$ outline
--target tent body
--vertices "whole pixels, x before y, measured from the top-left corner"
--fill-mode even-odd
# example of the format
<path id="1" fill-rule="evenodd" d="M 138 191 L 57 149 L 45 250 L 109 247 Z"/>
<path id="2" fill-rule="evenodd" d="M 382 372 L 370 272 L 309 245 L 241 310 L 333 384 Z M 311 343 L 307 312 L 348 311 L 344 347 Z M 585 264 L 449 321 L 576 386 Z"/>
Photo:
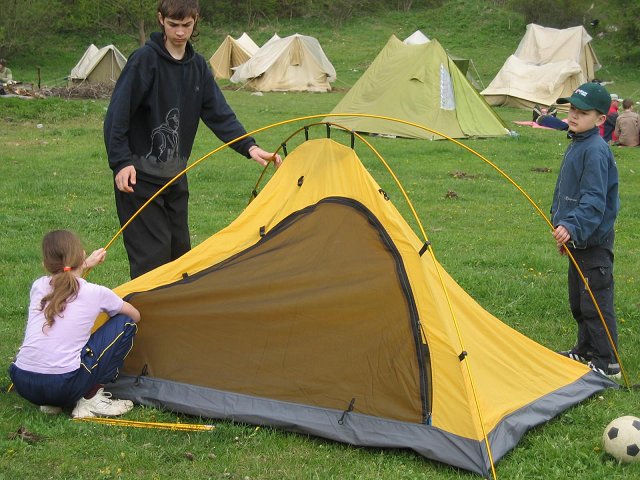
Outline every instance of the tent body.
<path id="1" fill-rule="evenodd" d="M 245 31 L 241 36 L 235 39 L 228 34 L 221 44 L 211 57 L 209 61 L 216 79 L 228 79 L 232 76 L 234 69 L 249 60 L 259 49 L 258 45 L 254 42 Z"/>
<path id="2" fill-rule="evenodd" d="M 113 45 L 108 45 L 99 49 L 93 44 L 91 44 L 71 72 L 68 79 L 70 84 L 84 83 L 93 84 L 112 84 L 116 82 L 127 60 L 125 56 Z"/>
<path id="3" fill-rule="evenodd" d="M 474 64 L 471 59 L 469 59 L 449 54 L 449 56 L 460 70 L 467 78 L 474 87 L 474 88 L 479 89 L 479 83 L 473 76 L 470 70 L 470 66 Z M 402 42 L 408 45 L 416 45 L 429 42 L 430 40 L 424 33 L 419 30 L 417 30 Z"/>
<path id="4" fill-rule="evenodd" d="M 483 309 L 446 273 L 363 166 L 354 150 L 329 139 L 314 139 L 297 146 L 252 203 L 231 224 L 178 259 L 114 289 L 140 310 L 142 318 L 133 348 L 112 391 L 120 397 L 189 414 L 278 427 L 356 445 L 412 449 L 426 457 L 485 475 L 491 470 L 482 431 L 486 431 L 495 462 L 514 446 L 527 430 L 614 383 L 578 363 L 554 353 L 512 329 Z"/>
<path id="5" fill-rule="evenodd" d="M 482 93 L 489 104 L 526 108 L 531 108 L 536 105 L 552 106 L 559 97 L 569 96 L 578 86 L 595 78 L 595 72 L 601 67 L 591 44 L 592 38 L 582 26 L 560 29 L 545 27 L 530 23 L 515 53 L 509 57 L 497 75 Z"/>
<path id="6" fill-rule="evenodd" d="M 272 42 L 282 39 L 281 38 L 277 33 L 273 33 L 275 34 L 263 45 L 263 47 L 271 43 Z"/>
<path id="7" fill-rule="evenodd" d="M 452 58 L 448 55 L 437 40 L 416 44 L 405 44 L 393 35 L 367 70 L 330 113 L 346 114 L 353 113 L 386 116 L 424 126 L 453 138 L 503 136 L 508 134 L 508 130 L 503 122 L 471 84 Z M 441 139 L 440 135 L 422 129 L 415 126 L 368 117 L 344 116 L 329 116 L 325 120 L 342 125 L 352 130 L 369 133 L 411 138 Z"/>
<path id="8" fill-rule="evenodd" d="M 237 68 L 230 80 L 235 83 L 242 83 L 250 89 L 257 91 L 293 91 L 326 92 L 331 90 L 330 83 L 336 80 L 336 71 L 324 52 L 317 38 L 295 34 L 281 39 L 275 35 L 252 56 L 252 58 Z"/>

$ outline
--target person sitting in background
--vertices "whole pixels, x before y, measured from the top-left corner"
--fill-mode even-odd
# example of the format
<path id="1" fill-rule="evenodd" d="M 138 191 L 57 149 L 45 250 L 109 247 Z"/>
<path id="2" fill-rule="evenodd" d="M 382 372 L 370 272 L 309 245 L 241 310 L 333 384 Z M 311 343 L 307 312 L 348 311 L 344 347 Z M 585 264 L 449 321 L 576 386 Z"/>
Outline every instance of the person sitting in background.
<path id="1" fill-rule="evenodd" d="M 12 82 L 13 81 L 12 72 L 7 66 L 7 62 L 5 58 L 0 58 L 0 82 L 3 84 L 7 84 Z"/>
<path id="2" fill-rule="evenodd" d="M 619 103 L 619 98 L 617 94 L 611 94 L 611 105 L 609 110 L 606 116 L 606 119 L 604 123 L 600 125 L 600 135 L 606 142 L 615 141 L 617 140 L 617 136 L 614 133 L 616 121 L 618 117 Z"/>
<path id="3" fill-rule="evenodd" d="M 6 66 L 7 62 L 4 58 L 0 58 L 0 95 L 5 95 L 7 94 L 4 88 L 3 89 L 4 85 L 12 83 L 13 79 L 12 78 L 12 73 L 10 69 Z"/>
<path id="4" fill-rule="evenodd" d="M 640 117 L 637 112 L 633 112 L 633 101 L 627 98 L 623 102 L 623 111 L 617 118 L 614 132 L 618 139 L 615 143 L 616 145 L 625 146 L 636 146 L 640 145 Z"/>

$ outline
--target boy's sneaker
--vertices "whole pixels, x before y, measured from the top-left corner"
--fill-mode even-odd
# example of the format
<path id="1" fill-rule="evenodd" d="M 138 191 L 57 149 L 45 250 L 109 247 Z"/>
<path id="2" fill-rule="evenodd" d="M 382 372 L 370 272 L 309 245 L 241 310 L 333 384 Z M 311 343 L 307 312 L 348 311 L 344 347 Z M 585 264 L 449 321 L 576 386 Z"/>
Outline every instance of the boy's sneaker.
<path id="1" fill-rule="evenodd" d="M 591 355 L 587 354 L 578 353 L 572 350 L 568 350 L 570 351 L 561 351 L 557 352 L 557 353 L 573 360 L 584 364 L 588 364 L 589 363 L 591 359 Z"/>
<path id="2" fill-rule="evenodd" d="M 533 109 L 532 112 L 532 121 L 535 122 L 536 122 L 539 117 L 540 117 L 542 113 L 541 108 L 538 104 L 536 104 Z"/>
<path id="3" fill-rule="evenodd" d="M 57 406 L 43 405 L 42 404 L 39 408 L 41 412 L 50 415 L 56 415 L 61 413 L 62 412 L 62 408 Z"/>
<path id="4" fill-rule="evenodd" d="M 609 378 L 613 380 L 617 380 L 621 379 L 621 372 L 619 364 L 609 364 L 606 371 L 602 369 L 597 367 L 591 362 L 588 363 L 589 368 L 593 371 Z"/>
<path id="5" fill-rule="evenodd" d="M 129 400 L 121 400 L 111 399 L 111 392 L 105 392 L 104 388 L 100 388 L 96 394 L 92 398 L 88 399 L 82 398 L 77 402 L 75 407 L 72 412 L 72 418 L 82 418 L 100 416 L 116 416 L 121 415 L 129 411 L 133 408 L 133 403 Z"/>

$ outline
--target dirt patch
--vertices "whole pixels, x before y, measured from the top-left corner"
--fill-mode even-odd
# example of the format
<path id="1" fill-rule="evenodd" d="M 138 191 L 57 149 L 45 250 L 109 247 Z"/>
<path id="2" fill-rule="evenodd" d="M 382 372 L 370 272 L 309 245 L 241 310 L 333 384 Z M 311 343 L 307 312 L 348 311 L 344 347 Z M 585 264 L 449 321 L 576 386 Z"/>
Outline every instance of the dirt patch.
<path id="1" fill-rule="evenodd" d="M 73 85 L 61 87 L 45 88 L 40 90 L 46 96 L 56 96 L 69 99 L 106 99 L 110 98 L 113 91 L 114 85 L 112 84 L 79 84 L 77 85 Z"/>
<path id="2" fill-rule="evenodd" d="M 114 86 L 113 84 L 81 84 L 58 87 L 43 87 L 38 89 L 29 84 L 20 84 L 6 85 L 4 88 L 7 95 L 12 96 L 40 98 L 45 98 L 54 96 L 69 99 L 110 99 Z"/>

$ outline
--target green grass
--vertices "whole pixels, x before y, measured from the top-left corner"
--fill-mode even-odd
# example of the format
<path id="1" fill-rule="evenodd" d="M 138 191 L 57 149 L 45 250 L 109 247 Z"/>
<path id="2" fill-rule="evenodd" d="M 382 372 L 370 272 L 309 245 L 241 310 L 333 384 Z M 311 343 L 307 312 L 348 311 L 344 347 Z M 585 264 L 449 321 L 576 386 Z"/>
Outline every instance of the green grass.
<path id="1" fill-rule="evenodd" d="M 0 392 L 0 479 L 160 478 L 269 479 L 419 479 L 471 479 L 477 476 L 423 458 L 409 451 L 358 448 L 274 429 L 217 421 L 214 432 L 194 433 L 124 428 L 72 422 L 63 416 L 45 417 L 19 395 Z M 448 272 L 486 309 L 521 332 L 552 349 L 567 348 L 575 339 L 575 326 L 568 310 L 565 281 L 566 260 L 557 255 L 548 227 L 519 192 L 483 161 L 450 142 L 367 138 L 388 161 L 409 194 L 437 256 Z M 42 100 L 1 99 L 0 221 L 3 226 L 0 236 L 0 366 L 0 387 L 10 384 L 6 369 L 22 339 L 30 284 L 42 273 L 39 245 L 43 233 L 54 228 L 71 228 L 81 234 L 88 249 L 105 245 L 118 229 L 109 172 L 102 141 L 102 123 L 107 101 L 46 99 Z M 354 83 L 393 32 L 402 38 L 419 28 L 458 55 L 472 57 L 487 81 L 516 46 L 525 26 L 514 15 L 498 14 L 488 2 L 453 1 L 443 15 L 421 13 L 414 15 L 390 14 L 374 21 L 360 18 L 338 29 L 310 23 L 283 23 L 260 30 L 253 38 L 261 44 L 276 30 L 281 36 L 298 31 L 318 36 L 346 86 Z M 600 436 L 607 423 L 617 416 L 640 413 L 638 393 L 623 390 L 603 392 L 528 433 L 497 465 L 498 479 L 580 478 L 585 480 L 634 478 L 640 474 L 639 465 L 619 466 L 600 451 Z M 640 262 L 640 149 L 616 149 L 622 206 L 616 227 L 616 299 L 622 360 L 632 383 L 637 383 L 640 366 L 638 278 Z M 567 141 L 562 133 L 515 126 L 512 121 L 527 119 L 529 111 L 498 108 L 498 113 L 520 137 L 463 141 L 509 174 L 546 213 L 556 176 Z M 243 210 L 260 172 L 258 166 L 227 149 L 201 163 L 190 175 L 191 195 L 190 207 L 193 244 L 198 244 L 234 219 Z M 299 116 L 328 113 L 343 95 L 346 87 L 329 94 L 267 94 L 258 97 L 241 90 L 226 90 L 224 94 L 249 131 Z M 127 280 L 128 265 L 120 239 L 110 248 L 107 262 L 92 272 L 90 280 L 113 287 Z M 356 146 L 360 158 L 415 229 L 417 225 L 386 170 L 361 143 Z M 64 75 L 85 48 L 80 38 L 59 47 L 64 54 L 42 67 L 53 79 Z M 185 417 L 148 407 L 137 407 L 126 418 L 146 421 L 208 423 L 212 420 Z M 631 68 L 613 65 L 607 68 L 623 96 L 640 88 Z M 265 148 L 274 149 L 303 122 L 259 133 L 258 139 Z M 221 144 L 204 128 L 200 129 L 191 159 L 196 160 Z M 211 53 L 227 31 L 204 28 L 198 49 Z M 43 438 L 34 444 L 8 437 L 22 425 Z M 12 68 L 25 76 L 30 67 L 27 59 L 13 59 Z M 614 52 L 604 39 L 596 48 L 604 64 L 608 58 L 599 52 Z M 290 149 L 301 140 L 292 139 Z M 446 198 L 452 190 L 458 197 Z"/>

